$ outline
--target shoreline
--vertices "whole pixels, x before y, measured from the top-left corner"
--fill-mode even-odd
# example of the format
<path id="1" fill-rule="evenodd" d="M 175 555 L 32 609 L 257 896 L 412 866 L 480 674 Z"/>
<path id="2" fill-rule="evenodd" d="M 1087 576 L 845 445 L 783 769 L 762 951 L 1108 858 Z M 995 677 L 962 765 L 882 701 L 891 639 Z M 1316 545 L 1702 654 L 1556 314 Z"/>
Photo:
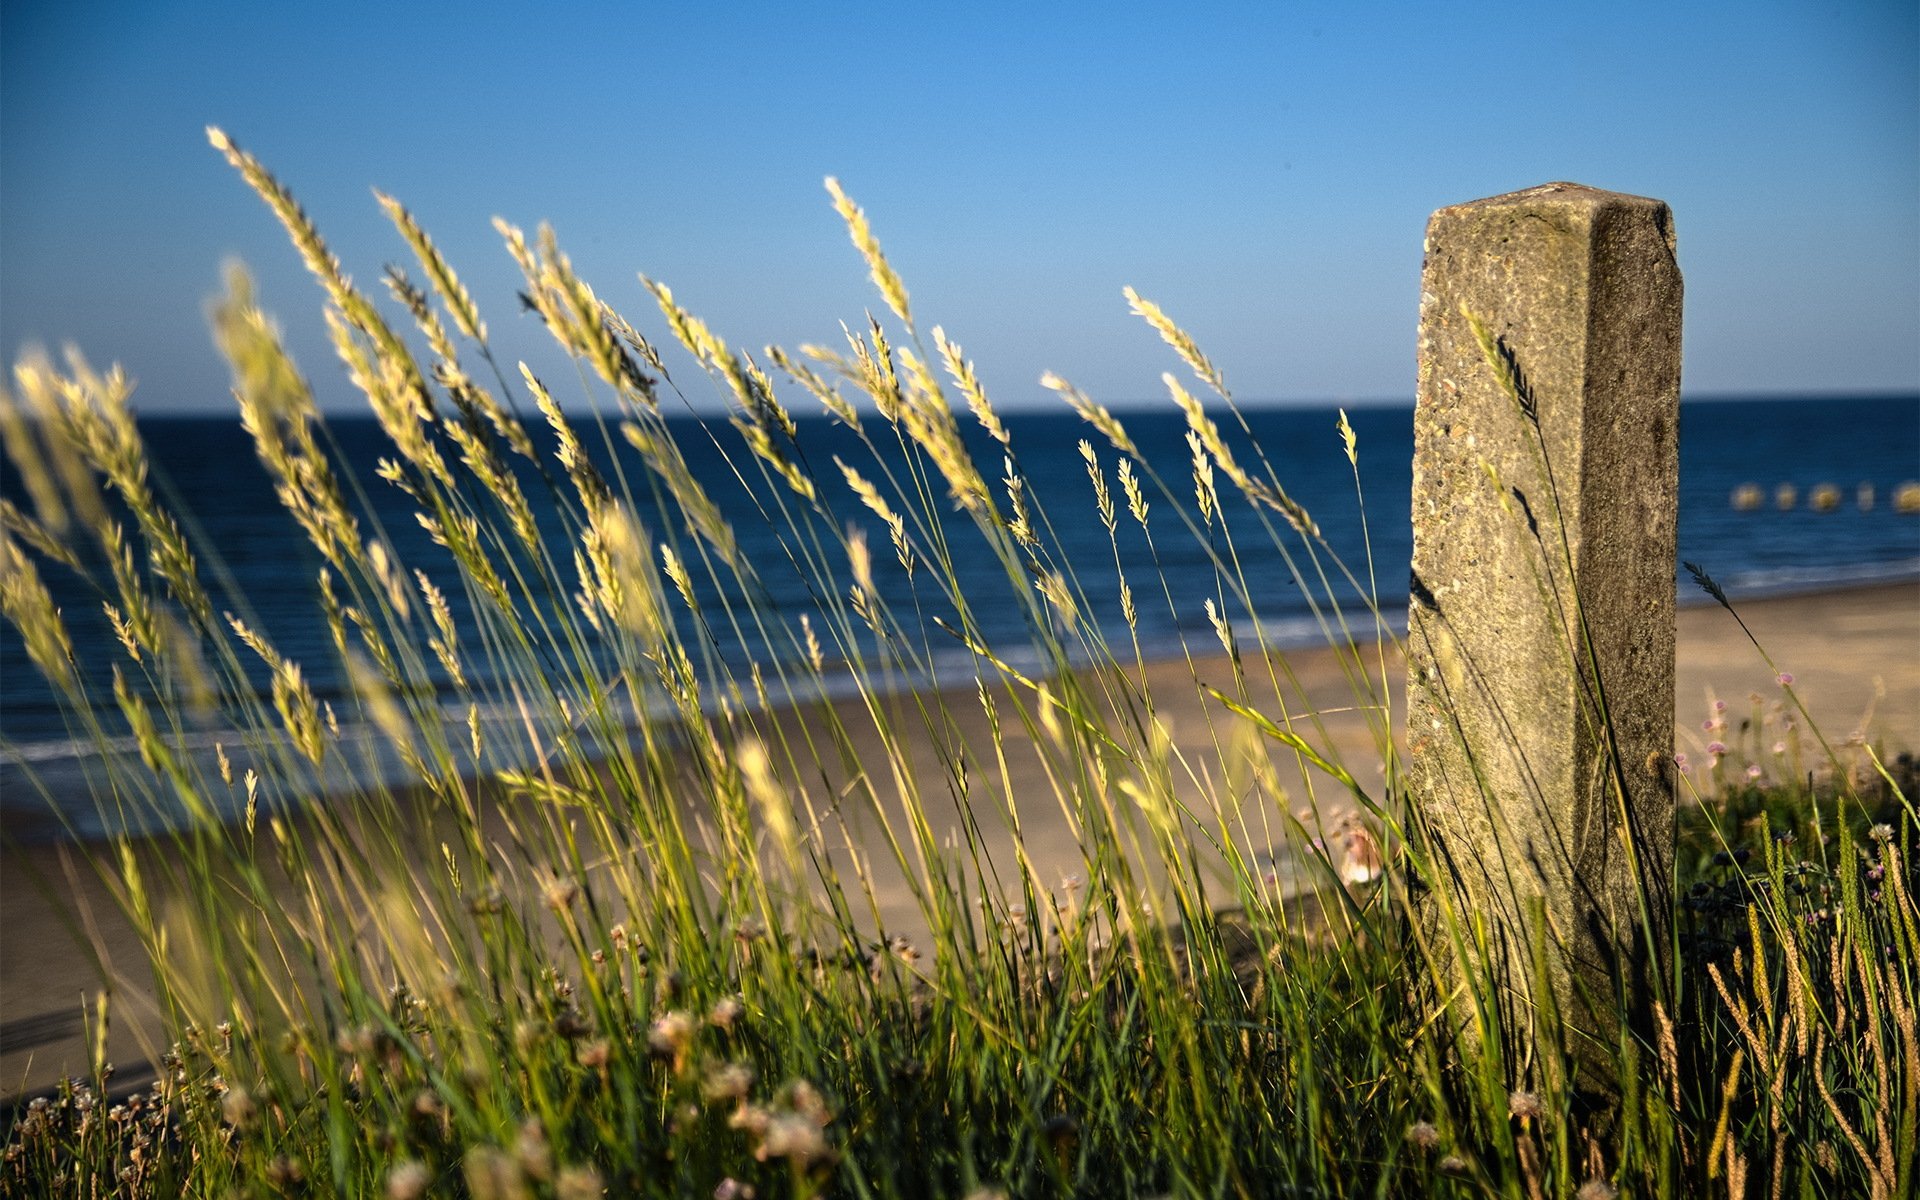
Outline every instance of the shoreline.
<path id="1" fill-rule="evenodd" d="M 10 837 L 0 859 L 0 1098 L 30 1095 L 65 1075 L 84 1071 L 87 1058 L 81 1014 L 101 984 L 95 954 L 117 981 L 108 1059 L 120 1065 L 119 1081 L 137 1083 L 144 1026 L 152 1045 L 158 1041 L 144 954 L 106 887 L 83 860 L 103 844 L 60 842 L 20 845 Z M 1920 751 L 1920 583 L 1901 582 L 1738 601 L 1739 614 L 1837 746 L 1857 729 L 1893 749 Z M 1744 712 L 1743 696 L 1769 703 L 1781 689 L 1732 616 L 1703 596 L 1677 613 L 1676 750 L 1696 753 L 1709 738 L 1701 728 L 1715 698 L 1725 701 L 1732 716 Z M 1186 660 L 1149 660 L 1146 671 L 1175 741 L 1199 750 L 1211 745 L 1208 707 L 1197 697 Z M 1353 701 L 1337 656 L 1330 647 L 1319 645 L 1284 652 L 1311 709 L 1332 714 Z M 1328 737 L 1355 774 L 1371 785 L 1378 754 L 1362 723 L 1350 713 L 1329 722 Z M 1071 864 L 1074 845 L 1063 829 L 1049 828 L 1038 806 L 1023 841 L 1039 862 Z M 957 736 L 976 736 L 963 714 L 978 712 L 971 685 L 945 689 L 961 719 Z M 1228 663 L 1218 651 L 1192 662 L 1199 679 L 1226 682 Z M 1403 693 L 1397 656 L 1389 656 L 1392 707 L 1399 716 Z M 773 715 L 776 721 L 805 722 L 812 704 Z M 910 904 L 890 903 L 883 919 L 903 919 Z M 820 704 L 858 707 L 858 699 L 831 696 Z M 1016 780 L 1044 783 L 1017 762 Z M 146 843 L 143 853 L 165 852 L 163 839 Z M 891 699 L 909 702 L 916 693 L 904 690 Z"/>
<path id="2" fill-rule="evenodd" d="M 62 797 L 85 796 L 104 756 L 92 745 L 63 741 L 0 746 L 0 814 L 4 815 L 7 846 L 17 848 L 110 846 L 115 837 L 98 816 L 81 810 L 58 814 Z M 373 726 L 343 727 L 348 747 L 362 751 L 359 765 L 343 767 L 353 756 L 332 755 L 319 792 L 277 812 L 292 817 L 313 806 L 350 803 L 369 787 L 382 786 L 403 793 L 419 785 L 403 774 L 391 752 L 371 766 L 363 753 L 381 739 Z M 1737 609 L 1782 603 L 1817 603 L 1856 593 L 1912 591 L 1914 604 L 1920 604 L 1920 564 L 1888 564 L 1889 572 L 1812 587 L 1791 583 L 1753 589 L 1735 603 Z M 1312 615 L 1298 615 L 1272 620 L 1266 652 L 1294 659 L 1326 648 L 1329 643 Z M 1142 642 L 1148 673 L 1173 665 L 1211 661 L 1221 656 L 1208 636 L 1206 653 L 1187 658 L 1171 637 Z M 772 714 L 859 695 L 852 675 L 829 675 L 815 696 L 774 701 Z M 211 765 L 215 743 L 235 744 L 237 733 L 209 729 L 190 734 L 174 748 Z M 921 680 L 895 682 L 881 695 L 972 694 L 972 684 Z M 1681 578 L 1677 598 L 1677 619 L 1694 610 L 1722 607 L 1689 579 Z M 1386 628 L 1396 637 L 1405 637 L 1405 599 L 1385 610 Z M 138 757 L 137 741 L 128 735 L 109 740 L 107 753 L 130 760 Z M 1367 611 L 1349 613 L 1348 627 L 1363 641 L 1372 628 Z M 166 836 L 170 828 L 159 821 L 132 832 L 137 842 Z M 448 730 L 464 738 L 464 710 L 445 709 Z M 1014 666 L 1031 673 L 1035 666 L 1017 652 L 1008 654 Z M 42 796 L 24 803 L 7 803 L 8 795 L 23 795 L 37 788 Z M 517 723 L 517 717 L 496 713 L 483 717 L 483 723 Z M 237 810 L 222 813 L 225 824 L 239 824 L 243 814 Z M 957 651 L 955 661 L 971 666 L 971 656 Z M 486 764 L 490 770 L 517 765 L 503 762 Z M 355 778 L 355 772 L 376 772 L 368 778 Z"/>

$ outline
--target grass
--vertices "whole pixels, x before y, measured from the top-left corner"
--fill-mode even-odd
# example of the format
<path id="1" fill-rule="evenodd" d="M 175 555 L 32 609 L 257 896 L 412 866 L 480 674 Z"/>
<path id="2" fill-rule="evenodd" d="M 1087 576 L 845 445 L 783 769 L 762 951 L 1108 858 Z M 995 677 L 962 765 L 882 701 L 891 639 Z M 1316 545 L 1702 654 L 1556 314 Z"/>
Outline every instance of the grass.
<path id="1" fill-rule="evenodd" d="M 404 563 L 338 463 L 310 391 L 238 272 L 214 317 L 242 413 L 289 514 L 325 562 L 315 597 L 353 690 L 336 708 L 252 625 L 151 487 L 123 376 L 29 358 L 18 366 L 3 426 L 31 506 L 4 512 L 0 609 L 92 735 L 138 739 L 98 797 L 120 816 L 168 819 L 156 845 L 116 842 L 95 862 L 145 942 L 171 1037 L 151 1090 L 115 1093 L 106 1062 L 16 1115 L 0 1177 L 14 1195 L 789 1196 L 1907 1195 L 1913 1188 L 1920 1059 L 1911 761 L 1884 768 L 1871 746 L 1821 740 L 1790 688 L 1721 723 L 1686 772 L 1675 941 L 1654 1028 L 1607 1044 L 1618 1094 L 1591 1104 L 1544 981 L 1525 1032 L 1499 1027 L 1486 981 L 1424 956 L 1405 919 L 1408 886 L 1432 880 L 1392 739 L 1392 637 L 1377 605 L 1351 612 L 1338 598 L 1360 584 L 1258 449 L 1242 449 L 1223 375 L 1159 307 L 1128 295 L 1211 401 L 1165 377 L 1190 426 L 1191 477 L 1163 479 L 1113 415 L 1060 378 L 1047 381 L 1089 424 L 1083 457 L 1113 563 L 1067 562 L 973 367 L 939 328 L 924 331 L 861 210 L 829 186 L 892 319 L 850 333 L 845 348 L 743 355 L 649 282 L 664 324 L 732 399 L 729 427 L 706 426 L 777 537 L 778 556 L 746 554 L 664 419 L 680 396 L 654 346 L 575 275 L 551 235 L 500 227 L 533 308 L 579 369 L 573 417 L 531 371 L 497 363 L 475 302 L 404 208 L 381 196 L 427 282 L 388 277 L 406 334 L 351 282 L 283 186 L 219 132 L 212 141 L 276 214 L 326 293 L 333 344 L 392 443 L 380 484 L 404 489 L 441 552 Z M 1267 653 L 1242 564 L 1279 555 L 1312 598 L 1386 782 L 1365 787 L 1283 656 Z M 42 571 L 90 578 L 123 643 L 107 694 L 80 669 Z M 370 786 L 355 805 L 301 808 L 330 761 L 370 754 L 365 727 L 418 781 Z M 1136 614 L 1148 603 L 1207 612 L 1221 640 L 1169 668 L 1146 661 Z M 856 435 L 865 457 L 808 462 L 783 395 L 803 394 Z M 1210 595 L 1123 564 L 1189 539 L 1214 567 Z M 1019 657 L 981 632 L 984 606 L 1015 606 L 1031 634 Z M 796 572 L 815 599 L 803 617 L 765 602 L 767 572 Z M 1069 879 L 1029 839 L 1046 821 L 1072 832 Z M 180 749 L 210 712 L 234 735 L 212 760 Z M 1000 447 L 1004 470 L 982 470 L 960 433 L 969 419 Z M 1175 740 L 1164 716 L 1182 702 L 1207 715 L 1203 737 Z M 549 491 L 563 528 L 542 527 L 533 490 Z M 1321 883 L 1306 893 L 1282 885 L 1283 860 Z M 956 645 L 971 654 L 961 679 L 939 665 Z M 1257 514 L 1257 546 L 1226 509 Z"/>

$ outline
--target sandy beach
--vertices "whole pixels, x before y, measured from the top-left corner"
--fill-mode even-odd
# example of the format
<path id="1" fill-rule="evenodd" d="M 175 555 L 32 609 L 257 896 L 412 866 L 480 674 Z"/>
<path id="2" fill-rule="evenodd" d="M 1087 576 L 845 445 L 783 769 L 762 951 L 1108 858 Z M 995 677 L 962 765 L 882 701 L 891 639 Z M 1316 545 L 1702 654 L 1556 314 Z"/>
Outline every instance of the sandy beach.
<path id="1" fill-rule="evenodd" d="M 107 889 L 86 862 L 87 846 L 8 847 L 0 864 L 0 1097 L 31 1093 L 84 1068 L 87 1058 L 83 1019 L 106 980 L 114 993 L 108 1054 L 125 1080 L 144 1073 L 145 1050 L 161 1043 L 144 955 Z M 1836 744 L 1857 732 L 1891 751 L 1920 747 L 1920 585 L 1902 584 L 1747 602 L 1740 615 Z M 1715 699 L 1724 700 L 1734 720 L 1781 695 L 1775 675 L 1728 612 L 1712 605 L 1683 608 L 1680 614 L 1675 746 L 1697 755 L 1711 735 L 1701 730 Z M 1326 736 L 1365 786 L 1378 781 L 1381 765 L 1337 656 L 1323 647 L 1286 655 L 1306 708 L 1326 715 Z M 1221 711 L 1192 682 L 1226 684 L 1232 670 L 1224 657 L 1195 663 L 1167 662 L 1148 667 L 1149 681 L 1176 748 L 1210 752 Z M 1076 857 L 1071 833 L 1049 799 L 1023 811 L 1023 844 L 1043 872 L 1069 872 Z M 990 735 L 969 690 L 968 703 L 953 703 L 948 735 L 975 744 Z M 1007 757 L 1011 789 L 1051 795 L 1037 759 L 1014 752 Z M 881 896 L 881 921 L 911 925 L 913 905 L 903 894 Z M 989 832 L 988 845 L 997 862 L 1010 861 L 1011 839 Z M 1385 665 L 1399 716 L 1402 667 L 1390 657 Z M 1306 799 L 1314 785 L 1297 774 L 1282 779 L 1291 796 Z"/>

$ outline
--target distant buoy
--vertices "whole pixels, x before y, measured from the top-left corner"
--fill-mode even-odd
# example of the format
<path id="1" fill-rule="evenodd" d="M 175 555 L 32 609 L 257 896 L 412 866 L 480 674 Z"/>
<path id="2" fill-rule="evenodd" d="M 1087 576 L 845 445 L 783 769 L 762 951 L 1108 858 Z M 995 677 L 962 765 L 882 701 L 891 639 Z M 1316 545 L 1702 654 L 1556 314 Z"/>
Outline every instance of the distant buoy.
<path id="1" fill-rule="evenodd" d="M 1798 489 L 1792 483 L 1782 483 L 1775 489 L 1775 503 L 1777 508 L 1783 511 L 1792 510 L 1798 501 Z"/>
<path id="2" fill-rule="evenodd" d="M 1875 486 L 1870 482 L 1861 482 L 1856 489 L 1856 502 L 1860 511 L 1869 512 L 1874 508 L 1876 497 Z"/>
<path id="3" fill-rule="evenodd" d="M 1730 498 L 1731 506 L 1737 511 L 1753 511 L 1761 507 L 1764 501 L 1764 492 L 1757 484 L 1747 483 L 1734 488 Z"/>
<path id="4" fill-rule="evenodd" d="M 1902 513 L 1920 513 L 1920 482 L 1909 481 L 1901 484 L 1893 491 L 1892 503 L 1896 511 Z"/>
<path id="5" fill-rule="evenodd" d="M 1841 493 L 1838 487 L 1829 483 L 1823 483 L 1813 488 L 1809 495 L 1809 505 L 1812 510 L 1820 512 L 1829 512 L 1837 509 L 1841 501 Z"/>

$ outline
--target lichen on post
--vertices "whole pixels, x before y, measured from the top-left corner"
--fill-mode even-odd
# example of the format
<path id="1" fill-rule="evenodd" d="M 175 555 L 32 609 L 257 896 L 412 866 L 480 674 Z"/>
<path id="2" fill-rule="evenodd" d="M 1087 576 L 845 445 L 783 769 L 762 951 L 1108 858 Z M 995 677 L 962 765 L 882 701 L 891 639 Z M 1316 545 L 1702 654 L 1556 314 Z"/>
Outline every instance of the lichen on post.
<path id="1" fill-rule="evenodd" d="M 1416 881 L 1416 932 L 1438 966 L 1487 1007 L 1460 1029 L 1471 1040 L 1497 1019 L 1511 1046 L 1538 1035 L 1549 999 L 1584 1071 L 1583 1090 L 1612 1091 L 1605 1067 L 1623 1014 L 1650 1034 L 1653 1001 L 1663 994 L 1671 912 L 1678 401 L 1682 291 L 1668 206 L 1655 200 L 1556 183 L 1439 210 L 1428 225 L 1421 309 L 1412 514 L 1414 531 L 1409 632 L 1409 778 L 1426 877 Z"/>

